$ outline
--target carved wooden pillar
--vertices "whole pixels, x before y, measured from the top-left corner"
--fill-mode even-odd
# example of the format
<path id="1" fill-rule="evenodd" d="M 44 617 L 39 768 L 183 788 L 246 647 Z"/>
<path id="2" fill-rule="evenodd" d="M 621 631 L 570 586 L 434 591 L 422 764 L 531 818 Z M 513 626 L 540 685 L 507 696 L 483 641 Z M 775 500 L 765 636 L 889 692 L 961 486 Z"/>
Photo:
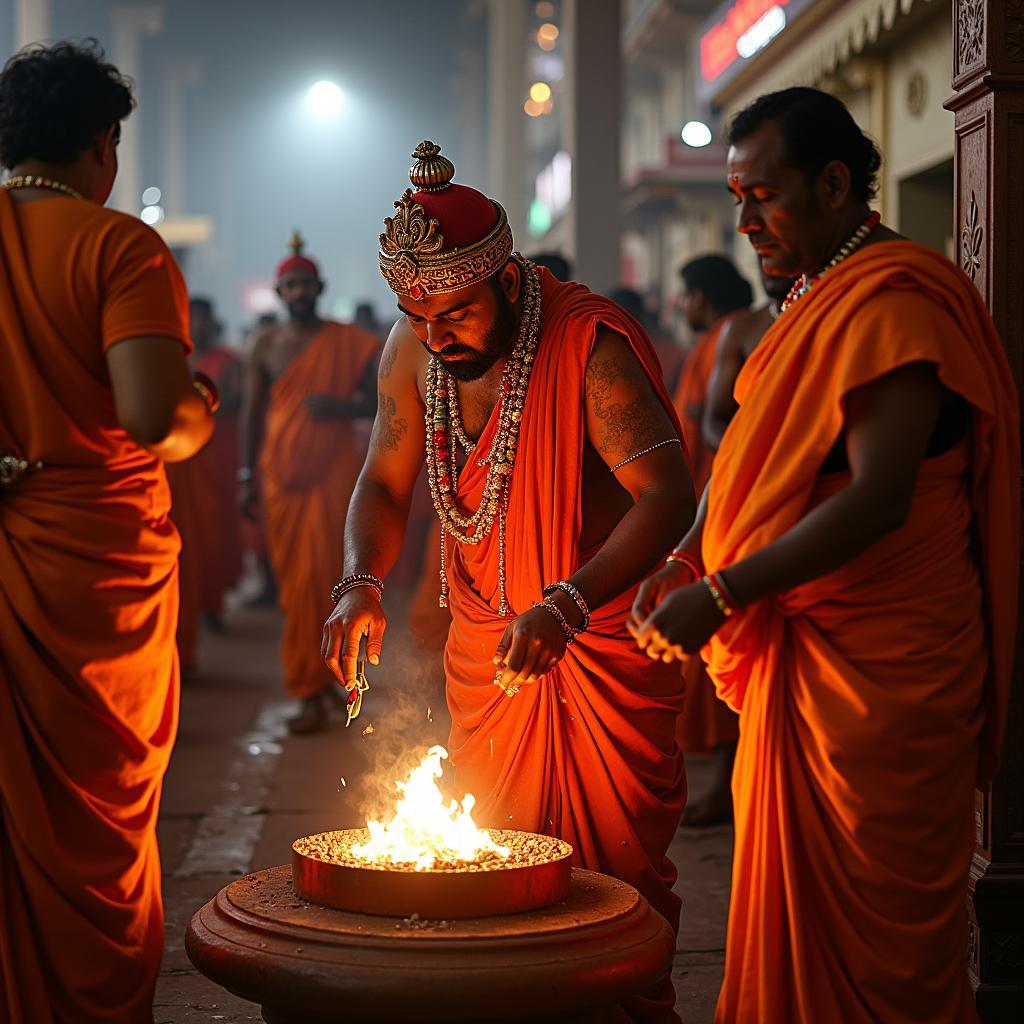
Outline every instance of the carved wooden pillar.
<path id="1" fill-rule="evenodd" d="M 1024 73 L 1024 0 L 953 0 L 953 96 L 945 105 L 955 113 L 955 207 L 958 262 L 975 282 L 987 304 L 1006 347 L 1019 391 L 1024 394 Z M 1024 1021 L 1024 727 L 1024 631 L 1019 631 L 1014 681 L 1002 767 L 989 792 L 977 794 L 976 809 L 977 845 L 971 878 L 969 967 L 977 990 L 977 1004 L 983 1024 Z"/>

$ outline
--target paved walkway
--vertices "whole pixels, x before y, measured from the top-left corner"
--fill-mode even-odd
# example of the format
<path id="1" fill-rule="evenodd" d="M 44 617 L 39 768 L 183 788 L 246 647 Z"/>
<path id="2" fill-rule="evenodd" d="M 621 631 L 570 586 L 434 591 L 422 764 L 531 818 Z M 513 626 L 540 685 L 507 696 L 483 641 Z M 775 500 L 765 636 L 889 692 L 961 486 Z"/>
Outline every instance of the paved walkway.
<path id="1" fill-rule="evenodd" d="M 166 951 L 156 999 L 156 1024 L 221 1021 L 230 1024 L 261 1020 L 258 1007 L 228 994 L 196 972 L 184 952 L 183 935 L 191 914 L 227 883 L 249 871 L 288 862 L 291 842 L 299 836 L 358 823 L 358 782 L 367 767 L 384 753 L 396 719 L 364 736 L 363 729 L 374 722 L 374 700 L 368 699 L 358 723 L 345 731 L 337 719 L 330 730 L 314 737 L 290 737 L 283 724 L 292 707 L 284 700 L 276 656 L 280 621 L 276 612 L 245 610 L 228 615 L 225 635 L 202 638 L 200 674 L 183 689 L 181 728 L 166 784 L 159 827 L 163 863 L 166 916 Z M 681 875 L 677 888 L 685 904 L 674 969 L 680 1015 L 686 1024 L 710 1024 L 722 971 L 732 829 L 679 831 L 671 851 Z M 404 711 L 409 735 L 430 743 L 444 723 L 430 708 L 430 695 L 421 690 Z M 693 791 L 703 789 L 709 766 L 697 759 L 687 766 Z M 385 662 L 380 674 L 406 675 L 406 670 Z"/>

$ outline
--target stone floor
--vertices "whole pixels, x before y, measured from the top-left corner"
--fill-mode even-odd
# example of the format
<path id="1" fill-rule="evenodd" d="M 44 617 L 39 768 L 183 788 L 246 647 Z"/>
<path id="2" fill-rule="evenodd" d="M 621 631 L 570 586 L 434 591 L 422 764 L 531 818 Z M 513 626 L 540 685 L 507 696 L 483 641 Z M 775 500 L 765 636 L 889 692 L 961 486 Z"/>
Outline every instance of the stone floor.
<path id="1" fill-rule="evenodd" d="M 276 612 L 247 610 L 230 613 L 224 635 L 203 637 L 200 672 L 183 690 L 181 729 L 166 784 L 159 826 L 166 910 L 166 950 L 156 998 L 156 1024 L 221 1021 L 231 1024 L 261 1020 L 258 1007 L 228 994 L 194 970 L 183 949 L 184 929 L 193 912 L 229 881 L 253 870 L 289 861 L 291 841 L 298 836 L 357 823 L 358 779 L 387 742 L 387 727 L 364 735 L 365 726 L 373 723 L 375 703 L 368 699 L 358 723 L 346 731 L 336 719 L 327 732 L 311 737 L 289 737 L 283 725 L 292 708 L 283 698 L 276 653 L 280 622 Z M 676 888 L 685 902 L 674 967 L 679 1012 L 685 1024 L 710 1024 L 723 967 L 725 920 L 728 899 L 731 828 L 679 831 L 670 852 L 681 874 Z M 702 790 L 709 766 L 696 758 L 688 765 L 691 792 Z M 436 731 L 439 723 L 433 712 L 423 714 L 422 733 Z"/>

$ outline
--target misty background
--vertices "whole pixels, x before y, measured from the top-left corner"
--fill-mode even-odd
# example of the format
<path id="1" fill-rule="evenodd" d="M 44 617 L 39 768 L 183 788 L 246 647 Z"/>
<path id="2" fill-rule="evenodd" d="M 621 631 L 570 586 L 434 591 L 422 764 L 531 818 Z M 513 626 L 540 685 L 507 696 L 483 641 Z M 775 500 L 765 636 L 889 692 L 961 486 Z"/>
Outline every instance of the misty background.
<path id="1" fill-rule="evenodd" d="M 131 195 L 125 194 L 125 158 L 122 146 L 122 181 L 110 204 L 139 214 L 143 188 L 159 187 L 169 242 L 181 262 L 191 293 L 213 297 L 232 344 L 263 305 L 273 308 L 272 277 L 294 230 L 300 231 L 327 281 L 320 314 L 348 319 L 356 302 L 371 299 L 383 320 L 390 321 L 394 302 L 376 266 L 377 238 L 405 186 L 413 148 L 425 137 L 438 142 L 460 171 L 480 166 L 482 141 L 459 129 L 458 102 L 461 91 L 485 85 L 467 80 L 459 63 L 483 44 L 484 24 L 463 0 L 434 0 L 428 5 L 399 0 L 303 0 L 291 3 L 262 0 L 166 0 L 162 3 L 89 0 L 0 0 L 0 47 L 6 56 L 14 53 L 18 21 L 48 16 L 47 40 L 96 38 L 114 64 L 136 79 L 137 108 L 126 125 L 126 144 L 134 132 L 139 157 Z M 309 88 L 323 79 L 338 84 L 344 97 L 339 112 L 316 112 L 309 103 Z"/>

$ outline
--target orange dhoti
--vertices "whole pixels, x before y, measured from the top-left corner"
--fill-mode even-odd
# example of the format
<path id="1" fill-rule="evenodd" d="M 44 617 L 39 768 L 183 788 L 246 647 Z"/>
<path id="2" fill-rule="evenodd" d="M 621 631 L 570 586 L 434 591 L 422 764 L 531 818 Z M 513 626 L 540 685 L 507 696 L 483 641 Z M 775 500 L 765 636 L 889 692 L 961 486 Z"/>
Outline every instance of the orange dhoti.
<path id="1" fill-rule="evenodd" d="M 326 689 L 332 680 L 319 652 L 323 624 L 331 609 L 330 591 L 341 573 L 343 528 L 349 500 L 366 454 L 369 426 L 350 419 L 311 420 L 303 402 L 310 394 L 326 394 L 341 400 L 350 400 L 370 361 L 377 358 L 381 345 L 377 337 L 357 327 L 328 322 L 294 359 L 272 388 L 260 466 L 267 532 L 273 568 L 279 587 L 278 599 L 285 616 L 282 655 L 287 690 L 294 698 L 308 698 Z"/>
<path id="2" fill-rule="evenodd" d="M 947 453 L 923 460 L 906 523 L 838 570 L 753 607 L 726 623 L 705 650 L 719 694 L 741 713 L 741 734 L 733 780 L 736 838 L 725 975 L 716 1024 L 818 1024 L 823 1021 L 952 1024 L 977 1020 L 966 968 L 966 893 L 974 840 L 974 786 L 990 777 L 1002 730 L 1016 623 L 1019 516 L 1016 401 L 1004 353 L 971 281 L 940 256 L 910 242 L 873 244 L 837 266 L 772 327 L 744 368 L 735 388 L 740 408 L 715 459 L 702 552 L 709 571 L 723 569 L 769 544 L 851 480 L 848 473 L 818 475 L 822 462 L 841 434 L 845 395 L 904 364 L 933 363 L 944 386 L 962 396 L 971 408 L 970 435 Z"/>
<path id="3" fill-rule="evenodd" d="M 44 465 L 0 490 L 0 1021 L 4 1024 L 151 1024 L 153 994 L 163 943 L 160 868 L 155 829 L 162 780 L 176 729 L 178 665 L 175 653 L 178 536 L 168 517 L 170 498 L 162 466 L 117 426 L 103 349 L 137 334 L 178 337 L 187 346 L 187 295 L 169 252 L 156 235 L 137 220 L 81 200 L 45 200 L 15 209 L 7 192 L 0 192 L 0 359 L 5 377 L 0 414 L 0 450 Z"/>
<path id="4" fill-rule="evenodd" d="M 719 338 L 724 326 L 734 318 L 730 315 L 723 318 L 702 334 L 689 354 L 679 379 L 672 401 L 681 424 L 696 494 L 700 497 L 710 477 L 714 452 L 703 438 L 701 417 L 711 376 L 716 362 Z M 735 744 L 738 738 L 738 715 L 719 699 L 701 658 L 691 658 L 683 667 L 685 701 L 677 725 L 677 739 L 684 753 L 710 753 L 719 747 Z"/>
<path id="5" fill-rule="evenodd" d="M 559 836 L 573 845 L 578 865 L 608 873 L 635 885 L 675 929 L 681 903 L 672 890 L 677 871 L 665 854 L 677 827 L 685 796 L 685 774 L 674 731 L 682 697 L 678 667 L 650 661 L 625 629 L 633 591 L 595 611 L 588 631 L 578 636 L 556 668 L 509 700 L 494 683 L 493 654 L 510 619 L 499 613 L 499 543 L 497 526 L 482 544 L 447 544 L 452 624 L 445 655 L 449 706 L 454 721 L 449 748 L 458 787 L 475 795 L 474 818 L 484 826 L 513 828 Z M 543 320 L 523 417 L 507 512 L 507 595 L 515 612 L 529 610 L 547 584 L 570 576 L 590 554 L 578 550 L 582 516 L 580 486 L 585 435 L 584 370 L 600 322 L 627 336 L 668 408 L 653 352 L 633 321 L 579 285 L 561 285 L 543 272 Z M 458 499 L 466 508 L 478 506 L 486 470 L 471 458 L 459 478 Z M 670 984 L 659 997 L 628 1008 L 637 1020 L 674 1020 Z M 477 445 L 485 451 L 498 420 L 495 412 Z"/>
<path id="6" fill-rule="evenodd" d="M 201 613 L 221 614 L 225 592 L 240 578 L 242 566 L 241 518 L 236 504 L 238 435 L 236 416 L 232 413 L 219 413 L 214 433 L 207 445 L 188 460 L 166 466 L 173 497 L 172 518 L 181 537 L 180 576 L 180 608 L 177 641 L 182 666 L 185 671 L 194 668 Z M 195 361 L 195 366 L 218 383 L 233 356 L 224 350 L 214 349 Z"/>

